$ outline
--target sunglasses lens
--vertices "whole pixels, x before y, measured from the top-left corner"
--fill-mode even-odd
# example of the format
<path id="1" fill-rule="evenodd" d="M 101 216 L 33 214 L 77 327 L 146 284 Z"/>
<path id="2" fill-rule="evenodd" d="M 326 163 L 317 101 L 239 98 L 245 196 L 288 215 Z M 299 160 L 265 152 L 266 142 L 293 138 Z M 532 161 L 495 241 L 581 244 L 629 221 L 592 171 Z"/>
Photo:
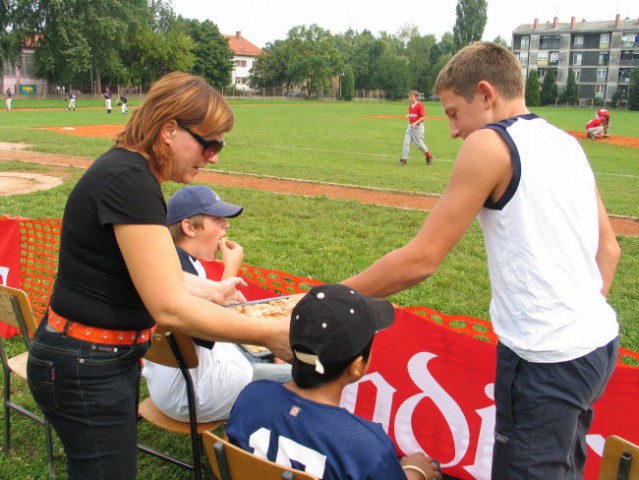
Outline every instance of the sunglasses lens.
<path id="1" fill-rule="evenodd" d="M 203 152 L 204 156 L 209 157 L 211 157 L 215 155 L 221 151 L 225 143 L 216 141 L 211 141 L 206 145 Z"/>

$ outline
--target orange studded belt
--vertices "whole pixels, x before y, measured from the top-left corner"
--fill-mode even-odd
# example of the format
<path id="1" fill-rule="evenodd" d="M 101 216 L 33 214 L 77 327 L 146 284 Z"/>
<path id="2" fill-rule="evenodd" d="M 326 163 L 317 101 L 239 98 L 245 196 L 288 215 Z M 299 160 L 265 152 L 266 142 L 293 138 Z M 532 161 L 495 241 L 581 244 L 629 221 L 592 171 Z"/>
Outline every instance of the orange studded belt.
<path id="1" fill-rule="evenodd" d="M 70 337 L 82 340 L 98 343 L 113 345 L 130 345 L 143 343 L 149 340 L 156 326 L 151 328 L 142 330 L 113 330 L 87 326 L 76 322 L 71 321 L 57 314 L 49 307 L 48 312 L 48 324 L 58 332 L 64 333 Z"/>

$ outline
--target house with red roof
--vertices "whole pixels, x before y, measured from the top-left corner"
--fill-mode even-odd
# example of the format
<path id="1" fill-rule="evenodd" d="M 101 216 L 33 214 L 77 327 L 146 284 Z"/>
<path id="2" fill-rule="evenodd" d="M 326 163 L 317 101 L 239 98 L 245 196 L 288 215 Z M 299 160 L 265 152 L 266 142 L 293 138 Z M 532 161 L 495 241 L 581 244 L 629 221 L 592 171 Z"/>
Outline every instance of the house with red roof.
<path id="1" fill-rule="evenodd" d="M 243 37 L 240 31 L 236 31 L 235 35 L 223 35 L 228 40 L 229 46 L 234 53 L 234 58 L 235 66 L 232 72 L 232 84 L 238 89 L 247 91 L 251 90 L 248 84 L 248 80 L 253 64 L 262 52 L 261 49 Z"/>

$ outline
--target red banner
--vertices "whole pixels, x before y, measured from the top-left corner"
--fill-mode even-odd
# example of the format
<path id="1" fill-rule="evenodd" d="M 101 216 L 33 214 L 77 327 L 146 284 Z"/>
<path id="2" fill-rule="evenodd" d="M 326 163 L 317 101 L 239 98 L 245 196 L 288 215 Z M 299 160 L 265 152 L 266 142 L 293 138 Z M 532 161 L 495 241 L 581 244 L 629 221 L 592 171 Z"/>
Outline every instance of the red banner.
<path id="1" fill-rule="evenodd" d="M 19 221 L 16 219 L 11 219 L 4 216 L 0 218 L 0 284 L 20 288 L 21 284 L 20 261 L 20 248 Z M 18 333 L 18 330 L 4 323 L 0 317 L 0 337 L 9 338 Z"/>
<path id="2" fill-rule="evenodd" d="M 375 340 L 369 374 L 357 384 L 349 386 L 344 392 L 342 405 L 360 415 L 380 423 L 394 440 L 399 453 L 423 451 L 440 461 L 446 473 L 462 479 L 490 479 L 495 411 L 493 396 L 494 373 L 496 356 L 495 337 L 488 321 L 445 315 L 422 306 L 396 310 L 396 321 L 393 327 L 380 333 Z M 26 289 L 35 311 L 39 312 L 46 307 L 56 269 L 60 220 L 50 219 L 29 220 L 0 217 L 0 282 Z M 595 406 L 595 419 L 588 436 L 589 453 L 585 479 L 597 479 L 605 438 L 613 433 L 639 444 L 639 413 L 635 407 L 639 392 L 639 368 L 626 366 L 619 363 L 603 397 Z M 241 274 L 250 285 L 242 290 L 249 301 L 305 291 L 320 281 L 243 264 Z M 220 263 L 204 264 L 210 277 L 219 278 Z M 620 353 L 639 361 L 639 354 L 625 350 Z M 4 331 L 0 322 L 0 334 Z"/>
<path id="3" fill-rule="evenodd" d="M 342 397 L 342 406 L 364 417 L 382 424 L 394 441 L 400 455 L 421 451 L 440 461 L 444 472 L 462 479 L 490 479 L 495 413 L 493 390 L 496 350 L 493 344 L 467 337 L 406 311 L 397 309 L 395 325 L 378 334 L 374 343 L 370 371 L 358 384 L 348 386 Z M 604 396 L 595 406 L 595 420 L 587 438 L 589 447 L 585 478 L 595 480 L 598 474 L 605 438 L 613 433 L 635 443 L 639 443 L 639 416 L 636 409 L 636 403 L 639 393 L 639 369 L 618 365 Z"/>

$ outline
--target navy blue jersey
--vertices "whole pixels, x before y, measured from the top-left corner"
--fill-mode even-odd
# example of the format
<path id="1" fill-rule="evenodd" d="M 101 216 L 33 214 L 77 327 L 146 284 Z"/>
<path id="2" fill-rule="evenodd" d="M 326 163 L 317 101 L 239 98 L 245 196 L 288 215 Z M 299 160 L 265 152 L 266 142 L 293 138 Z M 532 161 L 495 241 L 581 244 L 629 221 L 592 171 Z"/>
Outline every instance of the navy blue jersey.
<path id="1" fill-rule="evenodd" d="M 358 417 L 342 408 L 315 402 L 301 397 L 280 384 L 270 381 L 256 381 L 246 386 L 239 396 L 229 417 L 226 433 L 232 443 L 261 457 L 265 457 L 274 462 L 308 472 L 324 480 L 406 480 L 391 440 L 379 424 Z"/>

